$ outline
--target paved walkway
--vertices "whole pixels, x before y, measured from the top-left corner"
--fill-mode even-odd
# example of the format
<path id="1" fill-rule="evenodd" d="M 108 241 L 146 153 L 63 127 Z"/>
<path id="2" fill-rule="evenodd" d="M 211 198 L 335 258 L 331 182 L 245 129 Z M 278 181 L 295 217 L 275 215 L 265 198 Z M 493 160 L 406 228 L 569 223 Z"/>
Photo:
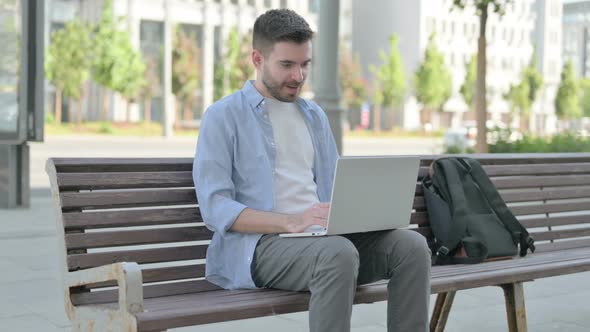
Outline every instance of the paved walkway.
<path id="1" fill-rule="evenodd" d="M 49 138 L 45 144 L 33 144 L 31 160 L 33 193 L 31 209 L 0 210 L 0 331 L 70 331 L 70 324 L 65 316 L 58 267 L 58 249 L 55 234 L 55 218 L 52 204 L 43 170 L 44 160 L 49 156 L 192 156 L 195 144 L 189 139 L 175 139 L 167 141 L 159 139 L 115 139 L 93 138 L 76 139 L 64 138 Z M 530 332 L 543 331 L 575 332 L 590 331 L 590 272 L 538 280 L 525 285 L 527 312 Z M 447 326 L 447 331 L 471 331 L 486 332 L 507 331 L 502 290 L 490 287 L 459 292 Z M 176 331 L 204 331 L 215 332 L 239 330 L 243 332 L 254 331 L 307 331 L 307 313 L 292 314 L 185 328 Z M 345 154 L 363 154 L 430 153 L 438 149 L 436 141 L 415 139 L 402 140 L 394 139 L 355 139 L 345 141 Z M 353 331 L 386 331 L 385 324 L 386 303 L 379 303 L 355 306 L 352 319 Z"/>

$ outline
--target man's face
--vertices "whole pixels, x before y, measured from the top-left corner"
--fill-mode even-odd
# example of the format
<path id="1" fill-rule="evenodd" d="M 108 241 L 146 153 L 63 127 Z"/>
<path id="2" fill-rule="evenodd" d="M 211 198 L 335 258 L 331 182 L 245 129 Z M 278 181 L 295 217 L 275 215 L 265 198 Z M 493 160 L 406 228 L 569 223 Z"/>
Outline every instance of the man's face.
<path id="1" fill-rule="evenodd" d="M 280 101 L 287 102 L 293 102 L 299 94 L 308 74 L 308 70 L 310 66 L 312 51 L 311 40 L 300 44 L 289 42 L 282 42 L 276 43 L 272 49 L 264 56 L 257 50 L 254 51 L 254 62 L 257 69 L 258 75 L 257 79 L 261 82 L 268 95 Z M 257 52 L 259 57 L 257 58 Z"/>

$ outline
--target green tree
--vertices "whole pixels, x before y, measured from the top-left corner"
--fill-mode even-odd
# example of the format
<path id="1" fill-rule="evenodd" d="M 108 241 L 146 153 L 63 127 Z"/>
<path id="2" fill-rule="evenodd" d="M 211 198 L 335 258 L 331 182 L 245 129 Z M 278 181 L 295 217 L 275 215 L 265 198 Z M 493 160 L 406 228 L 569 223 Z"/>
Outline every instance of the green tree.
<path id="1" fill-rule="evenodd" d="M 486 132 L 487 132 L 486 124 L 487 116 L 486 89 L 486 65 L 487 61 L 486 44 L 486 28 L 490 10 L 494 13 L 500 16 L 504 15 L 507 5 L 513 2 L 513 0 L 453 0 L 452 8 L 456 8 L 463 10 L 471 3 L 476 10 L 476 14 L 479 18 L 479 25 L 477 74 L 476 93 L 476 109 L 477 131 L 477 140 L 476 148 L 478 152 L 483 153 L 487 152 Z"/>
<path id="2" fill-rule="evenodd" d="M 557 92 L 555 100 L 556 115 L 560 118 L 566 120 L 576 119 L 582 117 L 582 108 L 580 107 L 578 82 L 576 80 L 574 76 L 573 67 L 571 61 L 567 61 L 564 65 L 562 70 L 560 83 Z"/>
<path id="3" fill-rule="evenodd" d="M 223 61 L 217 61 L 214 65 L 214 80 L 213 84 L 214 88 L 213 95 L 213 101 L 216 101 L 224 97 L 226 91 L 224 86 L 225 79 L 224 81 L 225 74 L 224 65 Z"/>
<path id="4" fill-rule="evenodd" d="M 127 33 L 117 33 L 116 43 L 119 45 L 119 51 L 117 54 L 117 61 L 114 67 L 113 78 L 113 90 L 120 93 L 127 102 L 126 109 L 126 121 L 130 122 L 129 102 L 135 101 L 140 95 L 145 84 L 144 75 L 146 67 L 140 52 L 134 48 Z"/>
<path id="5" fill-rule="evenodd" d="M 528 85 L 529 89 L 529 96 L 528 98 L 531 105 L 536 101 L 538 91 L 541 89 L 544 79 L 542 73 L 538 71 L 537 54 L 536 48 L 532 53 L 531 59 L 528 65 L 524 70 L 523 75 Z"/>
<path id="6" fill-rule="evenodd" d="M 185 120 L 191 120 L 193 116 L 191 111 L 196 101 L 196 91 L 201 87 L 201 51 L 194 39 L 189 36 L 179 27 L 176 30 L 176 37 L 174 43 L 174 48 L 172 58 L 172 93 L 177 97 L 176 110 L 176 119 L 175 124 L 178 129 L 180 120 L 180 103 L 182 106 Z"/>
<path id="7" fill-rule="evenodd" d="M 135 98 L 139 95 L 144 84 L 144 78 L 145 64 L 139 51 L 135 50 L 131 43 L 129 33 L 118 29 L 117 26 L 119 19 L 115 20 L 113 12 L 112 0 L 107 0 L 104 5 L 100 20 L 95 29 L 95 40 L 96 50 L 92 70 L 92 77 L 99 84 L 108 89 L 118 92 L 124 97 L 127 102 Z M 108 120 L 108 91 L 103 90 L 103 119 Z M 129 112 L 127 108 L 127 121 L 129 121 Z"/>
<path id="8" fill-rule="evenodd" d="M 148 125 L 151 121 L 151 114 L 152 98 L 157 94 L 161 93 L 161 81 L 159 73 L 161 72 L 161 66 L 159 61 L 152 56 L 145 58 L 146 68 L 144 75 L 144 80 L 146 83 L 141 91 L 141 95 L 144 101 L 144 120 Z"/>
<path id="9" fill-rule="evenodd" d="M 521 74 L 521 82 L 517 85 L 511 85 L 510 89 L 505 96 L 506 100 L 511 104 L 511 112 L 513 115 L 518 112 L 520 120 L 520 129 L 521 133 L 528 132 L 531 114 L 531 109 L 537 97 L 537 93 L 543 84 L 543 77 L 537 68 L 537 62 L 536 51 L 534 51 L 532 55 L 531 60 L 527 66 L 523 70 Z"/>
<path id="10" fill-rule="evenodd" d="M 423 105 L 423 112 L 430 115 L 428 118 L 432 121 L 432 112 L 442 111 L 443 104 L 450 98 L 452 91 L 452 80 L 451 75 L 445 63 L 443 54 L 437 49 L 433 33 L 429 38 L 428 44 L 425 50 L 424 59 L 416 71 L 415 76 L 416 99 Z"/>
<path id="11" fill-rule="evenodd" d="M 580 106 L 582 110 L 582 113 L 584 117 L 590 117 L 590 79 L 586 78 L 583 78 L 579 80 L 578 84 L 580 91 L 581 95 L 580 102 Z"/>
<path id="12" fill-rule="evenodd" d="M 65 27 L 52 33 L 50 45 L 47 49 L 45 61 L 45 73 L 48 80 L 55 86 L 56 90 L 55 119 L 57 124 L 61 123 L 62 111 L 61 107 L 62 103 L 62 95 L 77 101 L 78 105 L 77 116 L 77 123 L 81 125 L 82 119 L 81 101 L 83 96 L 83 86 L 89 77 L 89 72 L 91 64 L 91 56 L 93 53 L 93 45 L 91 37 L 91 28 L 77 19 L 66 23 Z M 73 115 L 69 119 L 73 120 Z"/>
<path id="13" fill-rule="evenodd" d="M 400 105 L 404 99 L 406 91 L 406 82 L 404 65 L 402 61 L 401 56 L 397 47 L 397 37 L 393 34 L 389 40 L 389 54 L 382 50 L 378 53 L 382 63 L 380 67 L 370 66 L 370 70 L 375 74 L 374 103 L 375 103 L 374 126 L 374 131 L 380 131 L 381 127 L 381 106 L 388 108 L 392 108 Z"/>
<path id="14" fill-rule="evenodd" d="M 476 84 L 477 68 L 477 56 L 475 53 L 466 64 L 466 72 L 464 81 L 461 86 L 459 91 L 468 107 L 469 111 L 473 111 L 473 104 Z"/>
<path id="15" fill-rule="evenodd" d="M 510 107 L 511 120 L 508 122 L 512 123 L 512 118 L 515 114 L 519 114 L 520 120 L 520 129 L 521 133 L 526 133 L 528 126 L 528 121 L 530 110 L 531 105 L 530 100 L 530 90 L 527 79 L 523 79 L 519 84 L 513 85 L 511 84 L 508 92 L 504 96 L 505 100 L 509 103 Z"/>
<path id="16" fill-rule="evenodd" d="M 227 42 L 227 53 L 225 59 L 225 68 L 228 90 L 225 94 L 240 90 L 245 81 L 251 79 L 255 73 L 250 58 L 252 41 L 250 33 L 240 37 L 237 28 L 232 28 L 229 34 Z"/>
<path id="17" fill-rule="evenodd" d="M 92 77 L 97 83 L 106 88 L 102 90 L 103 106 L 102 114 L 103 120 L 107 121 L 109 114 L 109 100 L 108 102 L 109 93 L 107 89 L 114 89 L 113 78 L 113 69 L 117 60 L 114 56 L 117 50 L 114 50 L 117 31 L 113 16 L 112 0 L 106 0 L 103 7 L 100 19 L 95 28 L 94 39 L 95 37 L 95 59 L 92 68 Z"/>

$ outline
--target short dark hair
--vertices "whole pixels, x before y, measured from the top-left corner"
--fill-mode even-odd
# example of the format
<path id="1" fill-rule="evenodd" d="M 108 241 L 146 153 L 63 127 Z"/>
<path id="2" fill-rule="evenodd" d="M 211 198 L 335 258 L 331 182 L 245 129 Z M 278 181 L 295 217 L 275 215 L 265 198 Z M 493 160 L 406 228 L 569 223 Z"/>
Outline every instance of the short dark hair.
<path id="1" fill-rule="evenodd" d="M 295 12 L 289 9 L 272 9 L 259 16 L 254 23 L 253 34 L 253 48 L 261 51 L 266 55 L 271 50 L 275 43 L 286 41 L 290 41 L 300 44 L 311 40 L 313 36 L 313 32 L 304 18 L 303 18 Z"/>

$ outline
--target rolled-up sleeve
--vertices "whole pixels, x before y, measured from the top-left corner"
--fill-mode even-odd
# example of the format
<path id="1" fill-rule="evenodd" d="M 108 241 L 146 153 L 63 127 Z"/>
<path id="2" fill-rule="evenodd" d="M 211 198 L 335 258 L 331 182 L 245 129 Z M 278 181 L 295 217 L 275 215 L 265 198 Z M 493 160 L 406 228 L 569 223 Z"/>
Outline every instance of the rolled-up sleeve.
<path id="1" fill-rule="evenodd" d="M 239 215 L 247 207 L 235 200 L 235 188 L 232 180 L 233 158 L 233 144 L 235 136 L 231 129 L 231 123 L 226 122 L 222 109 L 216 109 L 210 108 L 204 115 L 201 123 L 193 167 L 193 179 L 200 210 L 207 228 L 224 237 Z"/>

